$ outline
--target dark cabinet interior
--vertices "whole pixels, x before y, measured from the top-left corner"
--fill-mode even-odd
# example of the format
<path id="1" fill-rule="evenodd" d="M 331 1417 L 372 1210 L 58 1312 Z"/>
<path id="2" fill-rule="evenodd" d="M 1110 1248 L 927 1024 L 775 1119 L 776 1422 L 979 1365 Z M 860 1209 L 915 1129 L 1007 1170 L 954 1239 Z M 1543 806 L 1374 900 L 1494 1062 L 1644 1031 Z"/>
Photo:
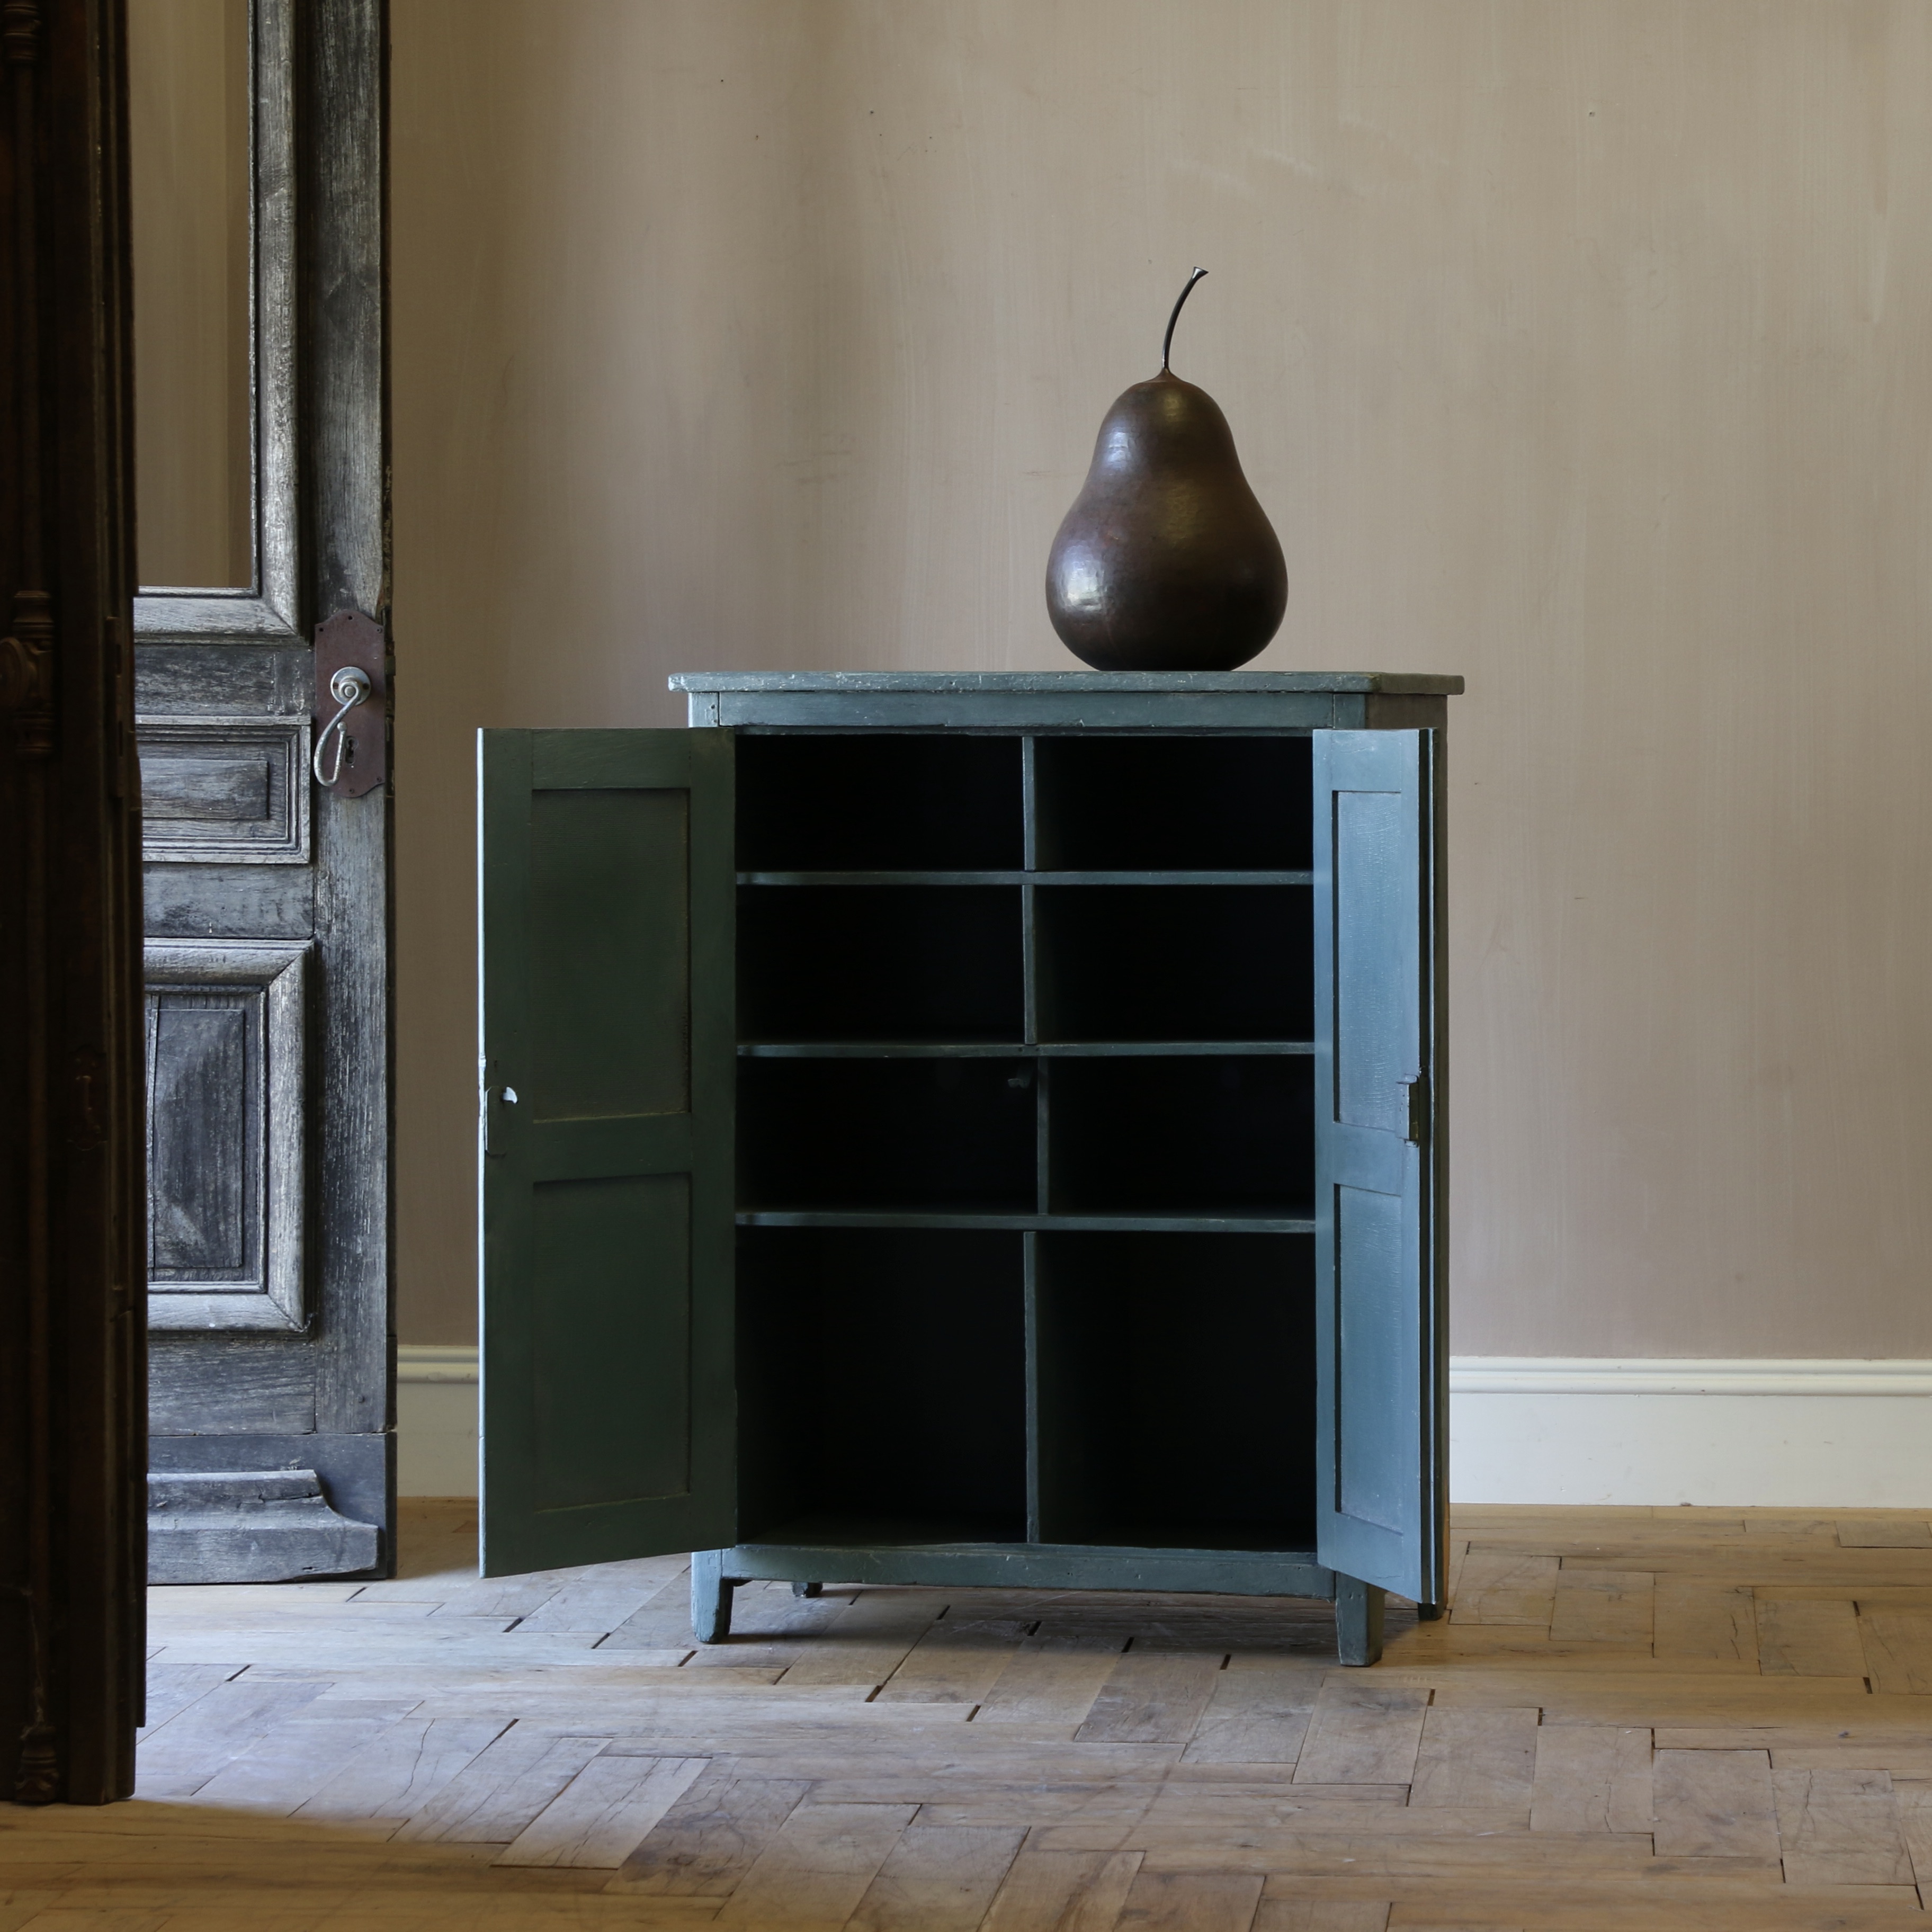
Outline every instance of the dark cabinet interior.
<path id="1" fill-rule="evenodd" d="M 840 1546 L 991 1542 L 1173 1550 L 1309 1550 L 1315 1532 L 1313 970 L 1309 743 L 1305 736 L 905 734 L 747 732 L 737 742 L 737 1358 L 740 1542 Z"/>
<path id="2" fill-rule="evenodd" d="M 740 1234 L 739 1257 L 740 1535 L 744 1540 L 879 1544 L 935 1541 L 1024 1541 L 1028 1527 L 1025 1271 L 1020 1233 L 861 1228 L 759 1228 Z"/>

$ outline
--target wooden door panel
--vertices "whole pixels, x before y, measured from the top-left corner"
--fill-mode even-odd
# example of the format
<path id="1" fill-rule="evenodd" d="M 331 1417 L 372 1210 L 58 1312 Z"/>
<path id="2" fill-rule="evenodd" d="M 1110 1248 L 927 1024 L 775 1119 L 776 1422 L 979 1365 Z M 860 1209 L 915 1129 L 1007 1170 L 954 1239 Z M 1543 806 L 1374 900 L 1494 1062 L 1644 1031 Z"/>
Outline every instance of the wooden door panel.
<path id="1" fill-rule="evenodd" d="M 637 730 L 482 733 L 483 1380 L 484 1566 L 488 1574 L 728 1544 L 734 1535 L 732 1358 L 734 996 L 731 741 L 728 734 Z"/>
<path id="2" fill-rule="evenodd" d="M 170 1552 L 157 1580 L 213 1582 L 376 1572 L 392 1567 L 394 1473 L 389 1234 L 390 919 L 388 789 L 328 788 L 312 776 L 316 657 L 308 641 L 338 612 L 360 612 L 380 638 L 388 602 L 384 252 L 385 0 L 332 0 L 326 8 L 248 0 L 245 25 L 254 177 L 250 296 L 252 582 L 144 589 L 135 598 L 137 737 L 142 756 L 152 1091 L 149 1416 L 152 1526 Z M 387 729 L 380 700 L 356 715 L 364 743 Z M 164 9 L 142 23 L 150 34 L 166 28 Z"/>
<path id="3" fill-rule="evenodd" d="M 1441 1398 L 1436 1372 L 1443 1303 L 1437 1223 L 1440 1193 L 1433 1110 L 1439 1075 L 1436 1016 L 1437 809 L 1432 731 L 1318 731 L 1313 734 L 1318 1466 L 1317 1542 L 1322 1562 L 1344 1575 L 1429 1603 L 1440 1600 L 1442 1521 Z"/>

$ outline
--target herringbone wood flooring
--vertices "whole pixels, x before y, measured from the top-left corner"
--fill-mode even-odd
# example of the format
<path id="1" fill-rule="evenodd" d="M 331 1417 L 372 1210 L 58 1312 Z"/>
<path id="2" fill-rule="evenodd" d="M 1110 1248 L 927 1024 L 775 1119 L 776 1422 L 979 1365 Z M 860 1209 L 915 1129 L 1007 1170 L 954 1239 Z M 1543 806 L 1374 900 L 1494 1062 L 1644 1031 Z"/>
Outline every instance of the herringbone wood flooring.
<path id="1" fill-rule="evenodd" d="M 407 1932 L 407 1928 L 718 1926 L 935 1932 L 1421 1932 L 1421 1928 L 1859 1928 L 1916 1916 L 1932 1876 L 1932 1515 L 1654 1510 L 1458 1510 L 1452 1616 L 1428 1625 L 1398 1612 L 1381 1667 L 1340 1670 L 1324 1606 L 1240 1600 L 847 1588 L 800 1600 L 784 1586 L 741 1588 L 732 1642 L 694 1652 L 676 1558 L 479 1582 L 465 1505 L 410 1507 L 401 1578 L 382 1584 L 153 1592 L 152 1685 L 139 1800 L 105 1809 L 0 1810 L 0 1932 Z"/>

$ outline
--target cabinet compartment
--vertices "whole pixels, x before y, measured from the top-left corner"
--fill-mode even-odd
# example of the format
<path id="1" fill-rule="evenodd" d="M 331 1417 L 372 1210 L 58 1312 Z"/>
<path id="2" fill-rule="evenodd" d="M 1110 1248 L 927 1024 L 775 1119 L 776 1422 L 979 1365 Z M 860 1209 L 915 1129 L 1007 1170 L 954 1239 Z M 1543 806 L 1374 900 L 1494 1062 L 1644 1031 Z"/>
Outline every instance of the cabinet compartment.
<path id="1" fill-rule="evenodd" d="M 1040 738 L 1034 754 L 1038 866 L 1042 869 L 1306 869 L 1311 864 L 1310 752 L 1306 737 L 1099 736 Z"/>
<path id="2" fill-rule="evenodd" d="M 1036 1295 L 1040 1540 L 1152 1547 L 1292 1550 L 1312 1547 L 1316 1465 L 1312 1238 L 1306 1235 L 1093 1234 L 1040 1235 Z"/>
<path id="3" fill-rule="evenodd" d="M 737 747 L 737 862 L 740 871 L 1016 870 L 1023 863 L 1024 841 L 1021 741 L 1013 736 L 870 734 L 744 735 Z"/>
<path id="4" fill-rule="evenodd" d="M 737 1309 L 741 1540 L 835 1541 L 849 1545 L 950 1540 L 1024 1540 L 1027 1493 L 1023 1238 L 1016 1233 L 746 1228 L 740 1232 Z"/>
<path id="5" fill-rule="evenodd" d="M 749 886 L 739 890 L 738 1013 L 740 1037 L 748 1041 L 1018 1042 L 1024 1033 L 1024 968 L 1020 892 L 1017 887 Z"/>
<path id="6" fill-rule="evenodd" d="M 1051 1065 L 1049 1178 L 1052 1211 L 1060 1214 L 1244 1215 L 1302 1219 L 1312 1216 L 1314 1159 L 1312 1058 L 1307 1054 L 1058 1060 Z"/>
<path id="7" fill-rule="evenodd" d="M 1313 1032 L 1312 949 L 1310 889 L 1304 886 L 1080 886 L 1036 888 L 1040 1032 L 1043 1040 L 1308 1040 Z"/>
<path id="8" fill-rule="evenodd" d="M 1036 1198 L 1035 1070 L 1024 1060 L 922 1058 L 867 1060 L 746 1059 L 739 1062 L 738 1204 L 743 1209 L 1032 1212 Z"/>

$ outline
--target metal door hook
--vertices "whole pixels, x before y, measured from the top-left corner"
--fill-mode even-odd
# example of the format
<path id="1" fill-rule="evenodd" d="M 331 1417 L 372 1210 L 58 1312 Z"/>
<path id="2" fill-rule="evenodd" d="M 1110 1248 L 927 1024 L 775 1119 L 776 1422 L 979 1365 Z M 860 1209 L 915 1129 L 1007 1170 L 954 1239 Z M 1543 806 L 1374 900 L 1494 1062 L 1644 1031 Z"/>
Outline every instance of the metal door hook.
<path id="1" fill-rule="evenodd" d="M 349 712 L 368 699 L 374 687 L 369 674 L 356 666 L 338 668 L 330 681 L 329 692 L 340 707 L 324 727 L 316 742 L 310 764 L 316 782 L 326 788 L 333 788 L 340 778 L 347 736 L 345 722 Z M 324 752 L 332 733 L 336 734 L 334 758 L 328 775 L 325 776 L 321 766 Z"/>

